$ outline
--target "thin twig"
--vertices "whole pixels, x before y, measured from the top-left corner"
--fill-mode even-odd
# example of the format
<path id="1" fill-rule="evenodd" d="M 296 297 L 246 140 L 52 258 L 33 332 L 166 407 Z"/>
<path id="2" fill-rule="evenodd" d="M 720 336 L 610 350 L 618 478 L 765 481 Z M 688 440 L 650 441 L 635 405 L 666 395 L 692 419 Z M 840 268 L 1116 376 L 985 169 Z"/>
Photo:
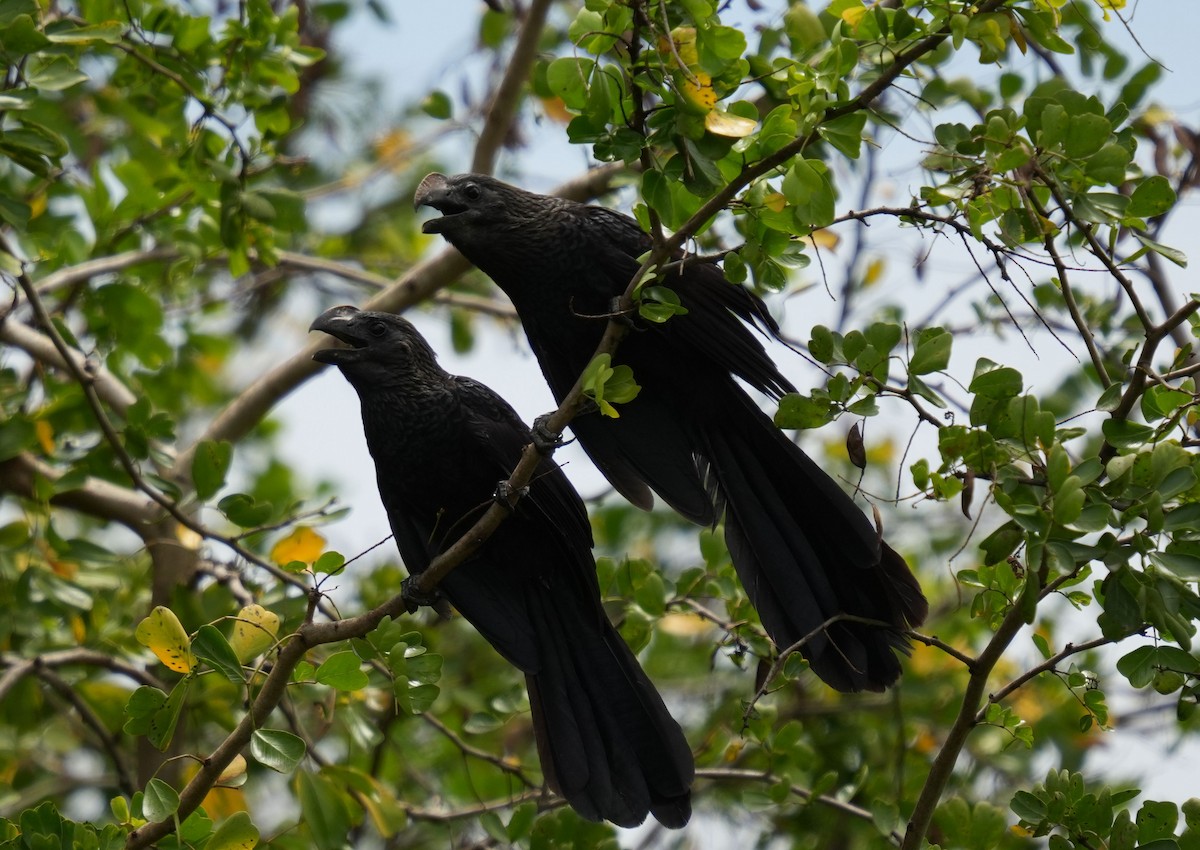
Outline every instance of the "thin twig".
<path id="1" fill-rule="evenodd" d="M 987 706 L 1002 701 L 1029 681 L 1042 673 L 1055 670 L 1058 664 L 1071 656 L 1122 640 L 1129 635 L 1124 635 L 1120 638 L 1098 638 L 1079 644 L 1067 643 L 1064 648 L 1040 664 L 1026 671 L 989 696 L 986 705 L 976 714 L 975 723 L 980 724 L 985 721 Z"/>
<path id="2" fill-rule="evenodd" d="M 496 156 L 510 130 L 517 107 L 537 55 L 537 50 L 551 0 L 533 0 L 528 9 L 517 40 L 502 79 L 494 91 L 474 152 L 471 171 L 491 174 L 494 167 Z"/>
<path id="3" fill-rule="evenodd" d="M 730 781 L 749 781 L 774 785 L 781 781 L 782 777 L 766 771 L 732 768 L 698 768 L 695 773 L 697 778 Z M 812 791 L 794 784 L 789 784 L 790 793 L 803 799 L 868 822 L 874 824 L 875 820 L 871 812 L 863 808 L 827 795 L 814 795 Z M 893 830 L 885 834 L 889 841 L 896 845 L 901 844 L 902 838 L 898 832 Z"/>
<path id="4" fill-rule="evenodd" d="M 512 764 L 502 757 L 484 750 L 475 747 L 466 742 L 456 733 L 431 713 L 427 712 L 420 715 L 421 719 L 440 733 L 465 755 L 491 764 L 502 771 L 515 777 L 528 787 L 538 787 L 525 775 L 523 767 L 519 764 Z"/>

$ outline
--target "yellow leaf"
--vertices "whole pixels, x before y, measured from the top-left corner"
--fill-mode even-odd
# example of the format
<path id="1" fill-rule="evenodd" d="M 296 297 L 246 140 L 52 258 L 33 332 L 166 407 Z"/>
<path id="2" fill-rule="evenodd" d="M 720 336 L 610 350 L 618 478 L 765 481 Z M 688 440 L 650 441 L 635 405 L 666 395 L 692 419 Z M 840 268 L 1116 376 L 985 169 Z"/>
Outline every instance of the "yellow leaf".
<path id="1" fill-rule="evenodd" d="M 153 609 L 148 616 L 139 623 L 135 633 L 136 639 L 143 645 L 150 649 L 162 663 L 175 672 L 189 673 L 195 665 L 195 659 L 190 649 L 190 639 L 174 612 L 162 606 Z"/>
<path id="2" fill-rule="evenodd" d="M 777 213 L 782 212 L 786 205 L 786 199 L 784 195 L 777 192 L 765 194 L 762 204 L 772 211 Z"/>
<path id="3" fill-rule="evenodd" d="M 841 17 L 843 21 L 852 27 L 857 27 L 860 22 L 866 15 L 868 11 L 866 6 L 852 7 L 847 9 L 842 12 Z"/>
<path id="4" fill-rule="evenodd" d="M 550 119 L 562 124 L 567 124 L 575 117 L 566 107 L 562 99 L 558 97 L 551 97 L 541 99 L 542 106 L 545 113 Z"/>
<path id="5" fill-rule="evenodd" d="M 683 101 L 682 105 L 691 107 L 693 111 L 704 113 L 711 111 L 715 106 L 718 99 L 714 89 L 711 84 L 711 76 L 705 73 L 701 72 L 689 76 L 679 75 L 678 87 Z"/>
<path id="6" fill-rule="evenodd" d="M 193 551 L 198 551 L 203 543 L 204 538 L 197 532 L 183 525 L 176 525 L 176 536 L 180 543 L 187 549 Z"/>
<path id="7" fill-rule="evenodd" d="M 677 27 L 670 32 L 671 40 L 674 45 L 674 59 L 676 54 L 679 61 L 682 61 L 685 67 L 690 68 L 699 63 L 696 41 L 696 31 L 694 27 Z M 662 44 L 659 49 L 665 52 L 670 52 L 670 47 Z"/>
<path id="8" fill-rule="evenodd" d="M 296 561 L 312 564 L 323 552 L 326 540 L 310 527 L 300 526 L 274 545 L 271 552 L 271 559 L 281 566 Z"/>
<path id="9" fill-rule="evenodd" d="M 412 149 L 411 135 L 402 130 L 397 129 L 387 133 L 375 139 L 374 146 L 377 155 L 380 160 L 388 163 L 393 166 L 399 166 L 407 163 Z"/>
<path id="10" fill-rule="evenodd" d="M 276 614 L 256 604 L 252 604 L 241 610 L 235 623 L 230 643 L 239 660 L 244 663 L 249 661 L 272 647 L 279 630 L 280 621 Z"/>
<path id="11" fill-rule="evenodd" d="M 202 805 L 206 814 L 214 818 L 224 818 L 241 811 L 247 811 L 248 807 L 243 790 L 239 788 L 223 787 L 214 787 L 205 796 Z M 235 844 L 229 846 L 236 847 L 240 845 Z"/>
<path id="12" fill-rule="evenodd" d="M 53 428 L 49 422 L 40 418 L 35 423 L 35 434 L 40 446 L 47 455 L 53 455 L 55 447 Z"/>
<path id="13" fill-rule="evenodd" d="M 840 242 L 840 238 L 838 234 L 829 229 L 821 229 L 811 233 L 808 239 L 815 247 L 830 250 L 836 249 Z"/>
<path id="14" fill-rule="evenodd" d="M 718 109 L 714 109 L 705 116 L 705 126 L 713 134 L 731 138 L 742 138 L 751 135 L 757 126 L 756 120 L 739 116 Z"/>
<path id="15" fill-rule="evenodd" d="M 868 287 L 878 282 L 881 277 L 886 266 L 885 261 L 880 257 L 876 257 L 869 262 L 863 278 L 863 286 Z"/>
<path id="16" fill-rule="evenodd" d="M 46 211 L 48 204 L 48 198 L 46 192 L 37 192 L 30 200 L 30 220 L 40 217 Z"/>
<path id="17" fill-rule="evenodd" d="M 233 759 L 224 769 L 220 774 L 217 781 L 219 783 L 225 783 L 245 773 L 247 766 L 244 756 L 238 754 Z"/>
<path id="18" fill-rule="evenodd" d="M 669 613 L 662 617 L 659 623 L 660 630 L 664 633 L 679 637 L 691 637 L 709 632 L 714 628 L 712 624 L 696 614 Z"/>

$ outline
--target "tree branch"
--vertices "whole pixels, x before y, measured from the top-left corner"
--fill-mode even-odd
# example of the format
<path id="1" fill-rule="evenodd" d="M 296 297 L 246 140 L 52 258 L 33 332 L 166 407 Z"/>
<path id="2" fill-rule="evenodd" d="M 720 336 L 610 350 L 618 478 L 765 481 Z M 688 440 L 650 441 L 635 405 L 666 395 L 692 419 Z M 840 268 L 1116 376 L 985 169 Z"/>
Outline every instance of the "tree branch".
<path id="1" fill-rule="evenodd" d="M 1112 643 L 1116 643 L 1129 635 L 1125 635 L 1120 638 L 1098 638 L 1079 644 L 1066 644 L 1063 649 L 1040 664 L 1026 671 L 988 697 L 987 705 L 1001 702 L 1012 693 L 1037 676 L 1044 672 L 1052 671 L 1064 660 L 1074 655 Z M 985 722 L 986 705 L 976 714 L 975 721 L 977 725 Z"/>
<path id="2" fill-rule="evenodd" d="M 537 54 L 537 48 L 551 2 L 547 0 L 533 0 L 528 10 L 515 47 L 504 74 L 492 97 L 485 120 L 476 145 L 471 168 L 473 172 L 490 174 L 494 168 L 496 155 L 510 131 L 519 101 Z"/>
<path id="3" fill-rule="evenodd" d="M 94 386 L 96 394 L 115 411 L 123 416 L 129 407 L 137 401 L 136 396 L 101 364 L 92 362 L 82 353 L 65 346 L 57 346 L 52 335 L 44 334 L 10 317 L 0 323 L 0 342 L 7 343 L 23 350 L 37 361 L 74 375 L 87 375 L 87 382 Z M 43 327 L 51 328 L 49 314 L 43 310 L 44 322 Z M 31 291 L 36 299 L 38 294 L 31 284 Z"/>
<path id="4" fill-rule="evenodd" d="M 769 772 L 734 768 L 698 768 L 695 773 L 696 778 L 730 781 L 748 781 L 774 785 L 783 778 Z M 791 794 L 861 820 L 874 824 L 875 818 L 871 812 L 860 807 L 827 795 L 814 795 L 810 790 L 791 783 L 789 789 Z M 902 839 L 899 833 L 894 830 L 884 834 L 895 846 L 900 844 Z"/>
<path id="5" fill-rule="evenodd" d="M 900 850 L 916 850 L 923 846 L 937 805 L 953 772 L 955 765 L 968 736 L 976 724 L 975 716 L 992 670 L 1025 622 L 1023 610 L 1019 605 L 1012 605 L 989 643 L 969 668 L 970 674 L 959 711 L 951 728 L 931 767 L 909 820 Z"/>
<path id="6" fill-rule="evenodd" d="M 89 477 L 77 488 L 55 492 L 50 498 L 50 504 L 63 506 L 95 518 L 117 522 L 140 534 L 146 524 L 153 522 L 162 513 L 153 502 L 132 490 L 102 479 Z M 0 491 L 13 493 L 23 498 L 34 500 L 38 498 L 36 484 L 39 477 L 54 484 L 61 474 L 25 451 L 12 458 L 0 462 Z"/>

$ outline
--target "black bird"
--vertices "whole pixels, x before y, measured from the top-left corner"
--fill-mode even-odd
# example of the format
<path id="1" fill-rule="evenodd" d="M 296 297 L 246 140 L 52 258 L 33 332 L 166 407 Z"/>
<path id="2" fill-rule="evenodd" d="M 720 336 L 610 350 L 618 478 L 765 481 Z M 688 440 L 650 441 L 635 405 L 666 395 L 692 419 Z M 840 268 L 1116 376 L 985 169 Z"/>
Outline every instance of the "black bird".
<path id="1" fill-rule="evenodd" d="M 649 812 L 666 827 L 680 828 L 689 820 L 694 761 L 684 735 L 634 656 L 609 621 L 601 605 L 588 518 L 581 499 L 557 466 L 543 459 L 525 497 L 479 551 L 442 580 L 439 590 L 507 660 L 525 673 L 537 746 L 546 779 L 583 817 L 628 827 L 640 824 Z M 326 311 L 310 325 L 350 346 L 319 351 L 313 359 L 338 367 L 359 395 L 367 444 L 376 466 L 378 488 L 398 547 L 409 572 L 417 574 L 469 529 L 490 505 L 498 483 L 508 479 L 531 435 L 514 410 L 486 385 L 442 370 L 432 349 L 409 322 L 397 316 L 342 306 Z"/>
<path id="2" fill-rule="evenodd" d="M 613 361 L 629 365 L 642 389 L 636 399 L 620 406 L 620 418 L 580 415 L 570 426 L 585 450 L 615 488 L 638 507 L 651 508 L 653 490 L 688 520 L 711 527 L 724 518 L 726 540 L 737 572 L 769 635 L 780 648 L 791 646 L 839 613 L 890 623 L 886 629 L 842 619 L 809 640 L 802 650 L 817 675 L 839 691 L 884 690 L 902 671 L 894 650 L 908 651 L 902 631 L 923 621 L 928 605 L 905 561 L 890 548 L 848 495 L 771 422 L 735 379 L 776 398 L 793 390 L 751 329 L 779 338 L 779 328 L 760 299 L 746 287 L 731 284 L 714 263 L 692 263 L 664 273 L 658 282 L 674 290 L 686 312 L 661 324 L 639 321 L 621 343 Z M 484 175 L 426 175 L 415 193 L 415 206 L 430 206 L 443 214 L 423 224 L 426 233 L 440 233 L 510 297 L 554 396 L 561 402 L 589 361 L 601 337 L 614 299 L 624 292 L 652 243 L 633 218 L 608 209 L 531 193 Z"/>

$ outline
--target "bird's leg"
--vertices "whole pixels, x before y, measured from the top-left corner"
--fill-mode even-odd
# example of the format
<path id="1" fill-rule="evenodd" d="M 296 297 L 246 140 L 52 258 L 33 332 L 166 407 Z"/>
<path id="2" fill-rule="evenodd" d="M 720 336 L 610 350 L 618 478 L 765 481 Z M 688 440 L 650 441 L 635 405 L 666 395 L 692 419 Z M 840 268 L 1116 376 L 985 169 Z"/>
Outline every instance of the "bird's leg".
<path id="1" fill-rule="evenodd" d="M 636 314 L 636 308 L 623 305 L 624 295 L 619 295 L 612 298 L 609 305 L 609 318 L 631 329 L 637 329 L 634 317 Z"/>
<path id="2" fill-rule="evenodd" d="M 515 510 L 515 501 L 520 498 L 528 494 L 528 486 L 518 489 L 514 489 L 507 480 L 498 482 L 493 498 L 496 503 L 511 513 Z"/>
<path id="3" fill-rule="evenodd" d="M 540 455 L 547 456 L 565 444 L 562 433 L 554 431 L 548 426 L 553 414 L 549 413 L 538 416 L 534 421 L 531 430 L 531 441 Z"/>
<path id="4" fill-rule="evenodd" d="M 403 580 L 401 586 L 401 595 L 408 613 L 415 613 L 419 607 L 439 607 L 443 600 L 442 594 L 436 587 L 431 591 L 423 591 L 419 585 L 420 575 L 410 575 Z"/>

